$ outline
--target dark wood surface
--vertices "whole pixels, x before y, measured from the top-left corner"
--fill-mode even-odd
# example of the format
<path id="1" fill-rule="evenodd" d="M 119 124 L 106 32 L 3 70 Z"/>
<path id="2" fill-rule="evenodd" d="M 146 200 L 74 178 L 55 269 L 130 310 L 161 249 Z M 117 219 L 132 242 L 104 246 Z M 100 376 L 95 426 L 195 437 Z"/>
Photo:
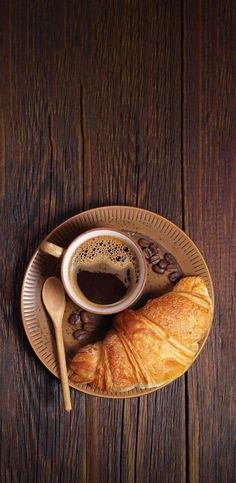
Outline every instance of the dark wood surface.
<path id="1" fill-rule="evenodd" d="M 48 483 L 90 482 L 155 483 L 230 483 L 235 481 L 235 345 L 235 260 L 235 215 L 233 202 L 236 163 L 235 100 L 236 2 L 227 0 L 91 1 L 74 0 L 40 1 L 2 0 L 0 4 L 0 107 L 1 301 L 0 350 L 1 482 Z M 216 310 L 213 329 L 201 355 L 186 375 L 159 392 L 139 399 L 113 401 L 89 397 L 72 390 L 73 413 L 64 414 L 59 383 L 41 364 L 29 346 L 21 322 L 19 300 L 23 274 L 30 257 L 42 238 L 61 221 L 85 209 L 108 204 L 128 204 L 156 211 L 185 229 L 203 252 L 212 274 L 216 297 Z"/>

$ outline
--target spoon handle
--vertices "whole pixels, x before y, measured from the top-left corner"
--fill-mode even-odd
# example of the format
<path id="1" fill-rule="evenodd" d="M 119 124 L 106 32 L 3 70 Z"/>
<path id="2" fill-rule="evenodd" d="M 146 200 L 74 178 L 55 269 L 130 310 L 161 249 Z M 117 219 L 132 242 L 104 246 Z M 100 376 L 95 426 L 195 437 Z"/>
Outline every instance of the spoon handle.
<path id="1" fill-rule="evenodd" d="M 56 342 L 57 346 L 59 364 L 61 379 L 62 388 L 64 403 L 64 407 L 66 411 L 70 411 L 72 409 L 71 402 L 69 384 L 68 380 L 68 376 L 66 362 L 64 345 L 62 332 L 62 328 L 62 326 L 55 327 Z"/>

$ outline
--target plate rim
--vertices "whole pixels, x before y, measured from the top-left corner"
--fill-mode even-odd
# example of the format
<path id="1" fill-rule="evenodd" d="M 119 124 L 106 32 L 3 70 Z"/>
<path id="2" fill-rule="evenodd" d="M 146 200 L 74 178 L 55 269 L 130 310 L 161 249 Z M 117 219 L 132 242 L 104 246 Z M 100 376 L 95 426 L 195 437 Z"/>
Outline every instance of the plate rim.
<path id="1" fill-rule="evenodd" d="M 21 288 L 20 305 L 22 322 L 27 339 L 33 351 L 46 369 L 55 377 L 60 380 L 60 376 L 52 371 L 46 364 L 41 355 L 35 347 L 29 336 L 29 333 L 23 308 L 23 302 L 25 283 L 31 267 L 38 253 L 41 243 L 48 240 L 58 229 L 62 228 L 65 224 L 74 219 L 78 218 L 79 215 L 85 215 L 87 212 L 111 209 L 129 209 L 153 215 L 163 220 L 179 230 L 190 242 L 204 263 L 209 280 L 211 290 L 212 314 L 211 323 L 204 340 L 201 346 L 195 356 L 190 366 L 178 377 L 168 381 L 168 382 L 156 387 L 144 389 L 145 392 L 138 394 L 129 394 L 125 392 L 118 394 L 111 395 L 107 394 L 98 394 L 91 392 L 86 388 L 80 388 L 70 380 L 69 385 L 78 391 L 91 396 L 112 399 L 127 399 L 141 397 L 157 391 L 163 388 L 183 376 L 191 367 L 203 349 L 208 339 L 213 324 L 215 303 L 214 285 L 213 284 L 211 275 L 207 264 L 203 255 L 195 243 L 185 231 L 169 219 L 153 211 L 129 205 L 106 205 L 103 206 L 92 208 L 82 211 L 68 218 L 59 224 L 44 237 L 35 250 L 30 258 L 25 270 Z"/>

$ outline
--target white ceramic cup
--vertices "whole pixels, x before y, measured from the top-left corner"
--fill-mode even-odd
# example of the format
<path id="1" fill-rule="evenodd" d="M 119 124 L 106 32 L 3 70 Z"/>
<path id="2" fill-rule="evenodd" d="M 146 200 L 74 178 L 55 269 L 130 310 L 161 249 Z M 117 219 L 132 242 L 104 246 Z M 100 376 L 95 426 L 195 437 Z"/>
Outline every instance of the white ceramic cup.
<path id="1" fill-rule="evenodd" d="M 90 230 L 80 235 L 74 239 L 67 249 L 64 249 L 52 243 L 45 241 L 41 244 L 40 249 L 45 252 L 53 256 L 61 259 L 61 278 L 66 292 L 73 302 L 83 309 L 93 313 L 102 314 L 111 314 L 121 312 L 134 304 L 141 294 L 145 285 L 147 273 L 147 265 L 142 250 L 136 242 L 123 233 L 112 229 L 104 228 L 100 228 Z M 70 280 L 69 273 L 69 268 L 72 257 L 75 252 L 82 244 L 91 239 L 106 236 L 110 236 L 125 243 L 134 253 L 137 259 L 139 266 L 139 277 L 138 282 L 123 298 L 112 304 L 105 305 L 97 304 L 87 299 L 82 292 L 79 287 L 74 287 Z"/>

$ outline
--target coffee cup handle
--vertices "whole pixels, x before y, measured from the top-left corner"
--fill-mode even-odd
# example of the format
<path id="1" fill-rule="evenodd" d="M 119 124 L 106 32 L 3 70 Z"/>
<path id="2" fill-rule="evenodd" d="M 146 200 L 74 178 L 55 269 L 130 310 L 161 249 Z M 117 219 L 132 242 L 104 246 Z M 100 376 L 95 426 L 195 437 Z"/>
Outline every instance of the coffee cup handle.
<path id="1" fill-rule="evenodd" d="M 50 242 L 46 241 L 44 241 L 40 246 L 40 250 L 41 250 L 44 252 L 57 258 L 60 258 L 64 251 L 64 248 L 58 246 Z"/>

